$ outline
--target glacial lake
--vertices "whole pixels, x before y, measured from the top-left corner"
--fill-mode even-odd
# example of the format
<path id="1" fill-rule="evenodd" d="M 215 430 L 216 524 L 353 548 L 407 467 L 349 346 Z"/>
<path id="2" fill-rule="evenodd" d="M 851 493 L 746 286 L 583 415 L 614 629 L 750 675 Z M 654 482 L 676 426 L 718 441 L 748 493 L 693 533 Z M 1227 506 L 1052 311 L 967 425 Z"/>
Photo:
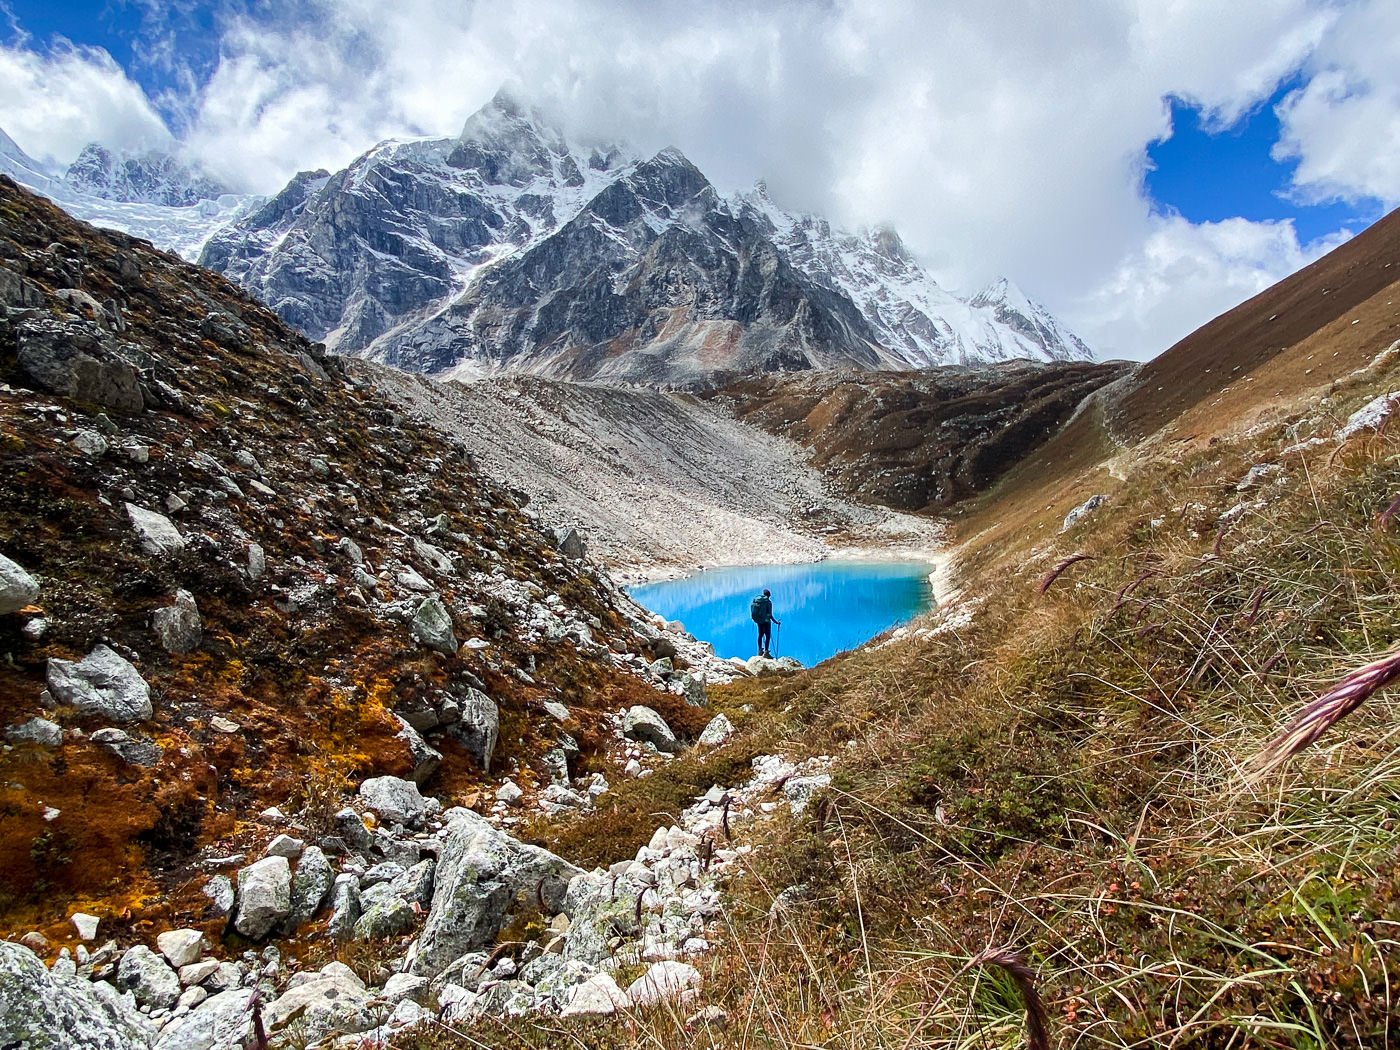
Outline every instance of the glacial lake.
<path id="1" fill-rule="evenodd" d="M 644 584 L 628 591 L 639 604 L 669 620 L 680 620 L 692 635 L 713 645 L 717 656 L 749 658 L 757 653 L 757 629 L 750 616 L 749 602 L 766 588 L 771 590 L 775 616 L 783 623 L 774 625 L 773 655 L 792 656 L 808 667 L 859 644 L 933 607 L 934 595 L 928 576 L 934 566 L 921 562 L 853 561 L 825 561 L 806 564 L 715 568 L 683 579 Z"/>

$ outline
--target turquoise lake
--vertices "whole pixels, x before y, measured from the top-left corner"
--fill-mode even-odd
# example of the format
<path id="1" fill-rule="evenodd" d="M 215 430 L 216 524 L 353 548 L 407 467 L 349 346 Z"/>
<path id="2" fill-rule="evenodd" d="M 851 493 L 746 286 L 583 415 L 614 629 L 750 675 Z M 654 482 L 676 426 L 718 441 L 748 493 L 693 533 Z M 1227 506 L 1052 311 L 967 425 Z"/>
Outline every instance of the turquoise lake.
<path id="1" fill-rule="evenodd" d="M 809 564 L 716 568 L 679 580 L 657 582 L 632 588 L 628 591 L 639 604 L 669 620 L 680 620 L 695 638 L 710 642 L 720 657 L 751 657 L 757 653 L 757 629 L 750 617 L 749 602 L 765 588 L 771 590 L 775 615 L 783 624 L 774 626 L 774 656 L 793 656 L 807 667 L 860 644 L 934 606 L 934 595 L 927 575 L 934 566 L 923 562 L 826 561 Z"/>

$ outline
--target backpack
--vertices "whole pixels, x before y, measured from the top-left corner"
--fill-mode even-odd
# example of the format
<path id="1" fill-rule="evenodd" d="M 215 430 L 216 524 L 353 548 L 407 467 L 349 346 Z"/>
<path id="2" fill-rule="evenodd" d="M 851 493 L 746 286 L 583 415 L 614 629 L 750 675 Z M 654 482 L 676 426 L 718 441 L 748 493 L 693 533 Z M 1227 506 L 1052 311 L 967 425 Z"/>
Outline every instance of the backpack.
<path id="1" fill-rule="evenodd" d="M 772 617 L 772 606 L 771 599 L 761 595 L 752 599 L 750 608 L 752 620 L 757 624 L 764 624 L 770 621 Z"/>

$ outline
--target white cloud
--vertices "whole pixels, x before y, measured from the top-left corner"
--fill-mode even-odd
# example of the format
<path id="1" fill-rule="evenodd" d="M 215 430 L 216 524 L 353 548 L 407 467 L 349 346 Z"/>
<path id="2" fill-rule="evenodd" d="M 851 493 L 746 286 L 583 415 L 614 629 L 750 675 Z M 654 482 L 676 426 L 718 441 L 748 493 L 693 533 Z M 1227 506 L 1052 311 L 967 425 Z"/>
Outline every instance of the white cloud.
<path id="1" fill-rule="evenodd" d="M 48 163 L 69 164 L 86 144 L 96 140 L 121 148 L 156 148 L 169 145 L 171 135 L 140 87 L 103 50 L 62 45 L 46 56 L 21 46 L 0 48 L 0 126 L 29 154 Z"/>
<path id="2" fill-rule="evenodd" d="M 726 192 L 765 177 L 780 204 L 822 212 L 849 226 L 891 221 L 941 280 L 966 291 L 1003 272 L 1079 326 L 1092 345 L 1106 353 L 1145 355 L 1163 348 L 1222 306 L 1311 256 L 1287 224 L 1193 225 L 1155 215 L 1141 185 L 1147 146 L 1170 132 L 1167 96 L 1188 98 L 1215 126 L 1227 127 L 1301 69 L 1311 79 L 1286 107 L 1287 147 L 1300 155 L 1299 184 L 1318 194 L 1368 193 L 1393 182 L 1400 134 L 1384 130 L 1400 109 L 1394 90 L 1400 34 L 1392 0 L 1342 4 L 1333 0 L 1078 0 L 1071 4 L 994 0 L 978 4 L 933 4 L 920 0 L 796 0 L 760 5 L 734 0 L 394 0 L 275 0 L 224 8 L 218 66 L 188 110 L 187 148 L 235 184 L 271 192 L 299 168 L 341 166 L 382 137 L 451 133 L 504 82 L 553 112 L 577 135 L 629 141 L 644 151 L 677 144 Z M 1182 275 L 1175 299 L 1161 289 L 1171 275 Z"/>
<path id="3" fill-rule="evenodd" d="M 1158 353 L 1191 331 L 1325 254 L 1349 238 L 1347 231 L 1305 245 L 1300 244 L 1292 221 L 1254 222 L 1239 218 L 1194 225 L 1177 214 L 1154 218 L 1151 230 L 1142 245 L 1124 257 L 1105 280 L 1066 313 L 1066 318 L 1086 331 L 1097 332 L 1102 346 L 1113 346 L 1115 354 L 1140 359 Z"/>
<path id="4" fill-rule="evenodd" d="M 1278 109 L 1284 134 L 1274 155 L 1299 162 L 1292 182 L 1303 200 L 1378 201 L 1387 208 L 1400 204 L 1400 5 L 1391 0 L 1371 0 L 1352 9 L 1326 37 L 1309 64 L 1307 84 L 1288 95 Z"/>

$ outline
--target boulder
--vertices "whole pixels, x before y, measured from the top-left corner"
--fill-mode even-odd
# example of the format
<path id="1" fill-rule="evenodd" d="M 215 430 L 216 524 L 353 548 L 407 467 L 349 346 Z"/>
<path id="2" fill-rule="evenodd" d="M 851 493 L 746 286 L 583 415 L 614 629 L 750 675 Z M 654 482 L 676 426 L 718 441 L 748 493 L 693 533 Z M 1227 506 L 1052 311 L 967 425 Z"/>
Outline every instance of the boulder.
<path id="1" fill-rule="evenodd" d="M 177 975 L 161 957 L 144 945 L 136 945 L 126 951 L 119 962 L 116 977 L 116 987 L 122 991 L 131 991 L 139 1003 L 152 1009 L 171 1009 L 180 996 L 181 988 Z"/>
<path id="2" fill-rule="evenodd" d="M 202 621 L 196 601 L 188 591 L 181 589 L 176 592 L 173 605 L 156 610 L 152 618 L 153 629 L 161 645 L 168 653 L 177 654 L 187 653 L 197 647 L 202 639 Z"/>
<path id="3" fill-rule="evenodd" d="M 413 929 L 417 921 L 417 914 L 408 902 L 399 897 L 391 896 L 386 899 L 371 905 L 365 909 L 353 926 L 353 937 L 357 940 L 379 940 L 403 934 Z"/>
<path id="4" fill-rule="evenodd" d="M 652 709 L 638 704 L 627 711 L 623 720 L 623 734 L 630 739 L 652 744 L 659 752 L 674 753 L 680 750 L 680 745 L 670 727 L 660 715 Z"/>
<path id="5" fill-rule="evenodd" d="M 1071 510 L 1064 518 L 1060 532 L 1066 532 L 1084 518 L 1100 507 L 1105 501 L 1107 497 L 1102 494 L 1096 494 L 1091 496 L 1082 503 Z"/>
<path id="6" fill-rule="evenodd" d="M 627 994 L 632 1004 L 638 1007 L 648 1007 L 667 1002 L 685 1002 L 697 995 L 701 980 L 700 972 L 692 965 L 672 960 L 664 960 L 652 964 L 646 972 L 628 987 Z"/>
<path id="7" fill-rule="evenodd" d="M 442 754 L 426 742 L 416 728 L 407 720 L 395 714 L 402 727 L 396 737 L 404 743 L 407 748 L 413 767 L 411 778 L 418 785 L 425 783 L 441 765 Z"/>
<path id="8" fill-rule="evenodd" d="M 105 645 L 99 643 L 83 660 L 76 663 L 55 658 L 48 659 L 47 682 L 51 694 L 58 702 L 75 707 L 81 714 L 96 716 L 119 723 L 130 723 L 149 719 L 153 712 L 149 686 L 132 664 Z"/>
<path id="9" fill-rule="evenodd" d="M 61 320 L 40 316 L 23 321 L 15 330 L 18 362 L 21 368 L 42 387 L 57 394 L 93 404 L 114 412 L 135 413 L 143 410 L 145 402 L 137 369 L 120 354 L 108 333 L 95 323 L 83 320 Z"/>
<path id="10" fill-rule="evenodd" d="M 461 811 L 451 824 L 438 861 L 432 905 L 420 937 L 413 972 L 432 977 L 467 952 L 492 944 L 509 917 L 543 910 L 550 915 L 559 912 L 570 880 L 582 872 L 561 858 L 541 848 L 523 844 L 469 811 Z"/>
<path id="11" fill-rule="evenodd" d="M 203 954 L 204 942 L 204 935 L 201 931 L 193 929 L 178 929 L 164 932 L 157 936 L 157 948 L 173 968 L 179 969 L 199 961 Z"/>
<path id="12" fill-rule="evenodd" d="M 359 794 L 365 805 L 376 813 L 381 820 L 406 826 L 414 826 L 422 820 L 427 810 L 427 801 L 420 793 L 416 783 L 392 775 L 366 779 L 360 786 Z"/>
<path id="13" fill-rule="evenodd" d="M 610 1015 L 631 1005 L 630 998 L 607 973 L 597 973 L 568 991 L 560 1013 L 561 1017 L 589 1015 Z"/>
<path id="14" fill-rule="evenodd" d="M 38 596 L 40 589 L 39 582 L 19 564 L 0 554 L 0 615 L 13 613 L 31 604 Z"/>
<path id="15" fill-rule="evenodd" d="M 415 613 L 410 625 L 411 633 L 422 645 L 450 656 L 455 655 L 458 650 L 458 644 L 453 629 L 453 621 L 446 608 L 438 597 L 431 596 L 424 599 Z"/>
<path id="16" fill-rule="evenodd" d="M 253 1044 L 254 1025 L 251 1001 L 257 991 L 251 988 L 234 988 L 210 996 L 188 1014 L 170 1021 L 161 1031 L 154 1050 L 235 1050 Z"/>
<path id="17" fill-rule="evenodd" d="M 0 941 L 0 1046 L 37 1050 L 69 1050 L 78 1046 L 86 1050 L 147 1050 L 152 1046 L 153 1034 L 128 1000 L 116 995 L 110 985 L 47 969 L 29 949 L 15 943 Z"/>
<path id="18" fill-rule="evenodd" d="M 451 732 L 477 761 L 484 773 L 489 773 L 492 759 L 499 737 L 499 710 L 494 700 L 476 688 L 468 687 L 462 700 L 458 720 Z"/>
<path id="19" fill-rule="evenodd" d="M 233 924 L 239 933 L 252 940 L 261 940 L 290 915 L 292 877 L 289 863 L 285 857 L 275 856 L 262 859 L 240 870 L 237 877 L 237 909 Z"/>
<path id="20" fill-rule="evenodd" d="M 387 1002 L 396 1003 L 407 1000 L 426 1006 L 431 1000 L 431 982 L 422 976 L 405 973 L 398 973 L 390 977 L 378 994 L 378 998 Z"/>
<path id="21" fill-rule="evenodd" d="M 288 989 L 266 1007 L 263 1017 L 269 1034 L 276 1035 L 296 1023 L 296 1036 L 301 1045 L 314 1045 L 334 1035 L 345 1035 L 363 1032 L 375 1026 L 377 1013 L 369 1007 L 371 997 L 362 981 L 343 963 L 330 963 L 318 973 Z"/>
<path id="22" fill-rule="evenodd" d="M 95 940 L 101 919 L 97 916 L 80 912 L 75 912 L 70 916 L 70 920 L 80 941 L 89 942 Z"/>
<path id="23" fill-rule="evenodd" d="M 587 550 L 586 542 L 576 529 L 569 527 L 556 529 L 554 534 L 556 549 L 561 553 L 572 560 L 581 560 L 586 556 Z"/>
<path id="24" fill-rule="evenodd" d="M 316 846 L 309 846 L 302 852 L 294 875 L 291 894 L 291 911 L 286 922 L 287 929 L 293 929 L 314 918 L 324 904 L 334 882 L 335 874 L 329 861 L 322 849 Z"/>
<path id="25" fill-rule="evenodd" d="M 5 740 L 12 744 L 21 744 L 28 743 L 50 748 L 62 746 L 63 740 L 63 732 L 61 727 L 55 723 L 41 717 L 34 717 L 25 722 L 10 726 L 5 731 Z"/>
<path id="26" fill-rule="evenodd" d="M 342 873 L 336 877 L 330 893 L 329 903 L 332 913 L 328 923 L 327 934 L 337 940 L 347 940 L 352 936 L 355 924 L 362 913 L 357 877 L 350 873 Z"/>
<path id="27" fill-rule="evenodd" d="M 126 502 L 125 508 L 129 518 L 138 535 L 142 548 L 148 553 L 158 555 L 171 554 L 184 548 L 187 541 L 166 515 Z"/>
<path id="28" fill-rule="evenodd" d="M 278 834 L 268 845 L 264 851 L 264 856 L 281 856 L 293 861 L 300 857 L 305 847 L 305 841 L 286 834 Z"/>
<path id="29" fill-rule="evenodd" d="M 723 713 L 714 716 L 706 726 L 698 739 L 699 744 L 706 746 L 718 746 L 726 742 L 733 736 L 735 729 L 731 722 Z"/>
<path id="30" fill-rule="evenodd" d="M 112 727 L 105 727 L 93 732 L 89 738 L 92 743 L 109 751 L 125 763 L 149 768 L 158 764 L 161 757 L 161 749 L 152 739 L 135 737 L 123 730 Z"/>

